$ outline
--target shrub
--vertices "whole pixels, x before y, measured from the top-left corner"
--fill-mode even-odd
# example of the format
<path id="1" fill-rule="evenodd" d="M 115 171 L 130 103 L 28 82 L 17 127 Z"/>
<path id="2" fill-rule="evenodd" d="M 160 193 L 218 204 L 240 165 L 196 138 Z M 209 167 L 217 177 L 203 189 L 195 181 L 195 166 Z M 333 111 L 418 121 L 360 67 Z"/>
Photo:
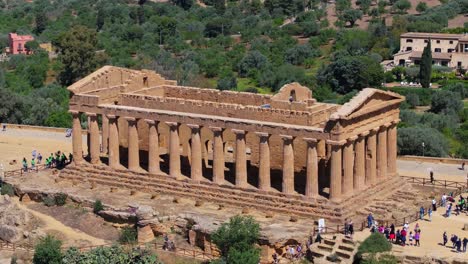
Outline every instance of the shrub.
<path id="1" fill-rule="evenodd" d="M 4 182 L 1 186 L 1 190 L 0 191 L 1 195 L 5 195 L 14 196 L 14 190 L 12 185 L 5 183 Z"/>
<path id="2" fill-rule="evenodd" d="M 376 254 L 370 254 L 369 257 L 367 257 L 360 262 L 363 264 L 396 264 L 398 263 L 398 259 L 394 256 L 386 253 L 387 254 L 383 254 L 378 257 L 377 258 Z"/>
<path id="3" fill-rule="evenodd" d="M 44 205 L 49 206 L 47 207 L 51 207 L 54 206 L 56 202 L 54 197 L 49 196 L 45 196 L 47 197 L 43 198 L 43 201 Z"/>
<path id="4" fill-rule="evenodd" d="M 213 241 L 221 251 L 222 258 L 229 263 L 237 263 L 241 264 L 246 263 L 259 263 L 259 250 L 254 247 L 254 243 L 256 243 L 259 237 L 259 224 L 250 216 L 234 216 L 227 223 L 223 223 L 212 235 L 212 239 Z"/>
<path id="5" fill-rule="evenodd" d="M 460 98 L 459 94 L 450 91 L 444 90 L 440 90 L 432 95 L 431 103 L 431 107 L 430 111 L 434 113 L 441 113 L 448 114 L 459 113 L 463 108 L 463 103 Z"/>
<path id="6" fill-rule="evenodd" d="M 38 244 L 36 245 L 33 260 L 34 264 L 62 264 L 62 257 L 61 248 L 62 242 L 50 235 L 45 236 L 47 237 L 42 238 Z"/>
<path id="7" fill-rule="evenodd" d="M 364 240 L 362 244 L 359 246 L 358 251 L 356 256 L 358 259 L 362 259 L 362 254 L 367 253 L 376 253 L 390 251 L 392 247 L 392 246 L 382 234 L 376 232 L 371 234 L 368 238 Z"/>
<path id="8" fill-rule="evenodd" d="M 60 206 L 62 206 L 66 204 L 67 194 L 62 193 L 58 193 L 60 194 L 55 195 L 55 205 Z"/>
<path id="9" fill-rule="evenodd" d="M 417 94 L 413 93 L 409 93 L 406 97 L 406 100 L 412 110 L 413 109 L 417 107 L 415 106 L 418 106 L 420 102 L 419 100 L 419 96 Z"/>
<path id="10" fill-rule="evenodd" d="M 137 231 L 135 227 L 124 227 L 121 231 L 120 235 L 119 240 L 120 243 L 131 244 L 135 243 L 137 240 Z"/>
<path id="11" fill-rule="evenodd" d="M 157 255 L 153 254 L 149 251 L 142 249 L 135 248 L 130 250 L 125 250 L 122 246 L 115 245 L 111 247 L 99 247 L 86 252 L 81 252 L 75 248 L 71 248 L 67 250 L 64 254 L 63 259 L 63 264 L 100 263 L 117 263 L 150 264 L 162 264 L 158 259 Z"/>
<path id="12" fill-rule="evenodd" d="M 93 211 L 96 215 L 97 214 L 101 211 L 104 210 L 104 207 L 101 201 L 100 200 L 96 200 L 93 205 Z"/>

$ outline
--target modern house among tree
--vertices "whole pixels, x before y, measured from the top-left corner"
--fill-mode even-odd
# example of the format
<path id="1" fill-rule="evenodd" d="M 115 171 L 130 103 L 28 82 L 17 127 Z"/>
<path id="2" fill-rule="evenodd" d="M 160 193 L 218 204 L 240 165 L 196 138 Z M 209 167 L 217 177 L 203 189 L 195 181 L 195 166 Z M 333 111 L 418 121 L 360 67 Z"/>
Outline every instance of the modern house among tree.
<path id="1" fill-rule="evenodd" d="M 468 69 L 468 34 L 451 34 L 429 33 L 418 33 L 408 32 L 410 33 L 405 33 L 400 36 L 400 51 L 394 55 L 394 64 L 402 66 L 419 65 L 424 47 L 431 41 L 433 63 L 434 65 L 445 66 L 455 69 Z"/>

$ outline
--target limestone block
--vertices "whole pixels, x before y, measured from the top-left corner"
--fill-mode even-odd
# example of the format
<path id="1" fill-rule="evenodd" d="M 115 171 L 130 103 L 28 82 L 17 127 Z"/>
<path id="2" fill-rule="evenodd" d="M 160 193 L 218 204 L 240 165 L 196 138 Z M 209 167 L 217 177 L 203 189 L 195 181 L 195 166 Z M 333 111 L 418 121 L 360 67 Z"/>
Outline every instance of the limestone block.
<path id="1" fill-rule="evenodd" d="M 142 205 L 143 206 L 139 206 L 136 211 L 136 215 L 139 221 L 140 220 L 145 220 L 155 218 L 153 217 L 159 215 L 159 213 L 153 210 L 154 209 L 150 206 Z"/>
<path id="2" fill-rule="evenodd" d="M 196 240 L 197 232 L 193 230 L 189 230 L 188 235 L 188 239 L 191 246 L 196 246 Z"/>
<path id="3" fill-rule="evenodd" d="M 146 243 L 151 241 L 154 240 L 154 234 L 150 226 L 148 225 L 142 227 L 138 227 L 138 242 L 141 243 Z"/>
<path id="4" fill-rule="evenodd" d="M 15 242 L 19 241 L 21 238 L 21 233 L 19 229 L 13 226 L 5 225 L 1 225 L 0 228 L 0 240 L 1 240 L 14 243 Z"/>
<path id="5" fill-rule="evenodd" d="M 24 194 L 21 198 L 21 202 L 26 203 L 32 202 L 31 201 L 31 199 L 29 195 L 28 194 Z"/>

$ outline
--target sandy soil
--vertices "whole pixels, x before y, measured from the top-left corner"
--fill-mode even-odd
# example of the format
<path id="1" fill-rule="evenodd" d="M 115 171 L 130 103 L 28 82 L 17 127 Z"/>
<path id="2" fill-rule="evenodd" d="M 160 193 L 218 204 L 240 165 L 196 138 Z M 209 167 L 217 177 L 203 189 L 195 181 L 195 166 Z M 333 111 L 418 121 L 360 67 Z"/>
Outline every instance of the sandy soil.
<path id="1" fill-rule="evenodd" d="M 23 204 L 19 202 L 16 197 L 15 201 L 19 208 L 26 211 L 30 212 L 33 216 L 43 221 L 44 225 L 41 229 L 48 234 L 51 234 L 62 240 L 64 242 L 64 246 L 80 246 L 101 245 L 109 243 L 109 241 L 97 238 L 75 229 L 65 225 L 51 216 L 42 213 L 31 209 L 27 207 Z"/>
<path id="2" fill-rule="evenodd" d="M 83 232 L 94 237 L 108 241 L 117 241 L 119 236 L 119 231 L 101 218 L 83 208 L 81 208 L 69 205 L 49 207 L 39 203 L 32 203 L 27 206 L 33 210 L 53 217 L 58 221 L 69 227 Z"/>

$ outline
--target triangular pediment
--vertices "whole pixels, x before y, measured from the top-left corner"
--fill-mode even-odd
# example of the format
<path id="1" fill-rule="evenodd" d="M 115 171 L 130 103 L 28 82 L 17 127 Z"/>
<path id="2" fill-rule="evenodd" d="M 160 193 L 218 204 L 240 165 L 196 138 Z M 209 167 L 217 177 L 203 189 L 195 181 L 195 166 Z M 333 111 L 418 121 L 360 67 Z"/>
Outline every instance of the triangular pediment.
<path id="1" fill-rule="evenodd" d="M 347 119 L 380 109 L 392 104 L 396 104 L 402 102 L 404 99 L 404 97 L 396 93 L 381 90 L 373 88 L 365 88 L 356 95 L 348 102 L 342 106 L 334 113 L 330 116 L 330 120 Z"/>

